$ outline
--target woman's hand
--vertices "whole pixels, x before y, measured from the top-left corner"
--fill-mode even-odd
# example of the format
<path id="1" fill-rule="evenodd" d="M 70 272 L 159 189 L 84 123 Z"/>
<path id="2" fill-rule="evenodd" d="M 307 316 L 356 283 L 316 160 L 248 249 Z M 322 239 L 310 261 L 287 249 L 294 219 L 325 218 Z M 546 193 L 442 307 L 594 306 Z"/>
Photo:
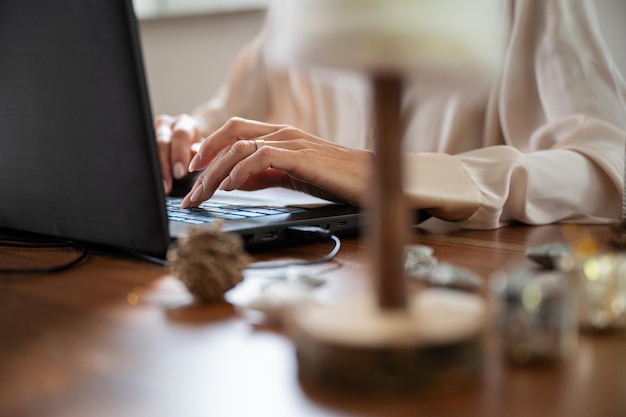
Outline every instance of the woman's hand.
<path id="1" fill-rule="evenodd" d="M 232 118 L 214 133 L 205 139 L 189 166 L 190 171 L 204 170 L 182 202 L 182 207 L 193 207 L 210 198 L 218 188 L 224 190 L 252 190 L 276 186 L 302 191 L 326 199 L 345 202 L 356 205 L 364 205 L 367 200 L 373 156 L 371 152 L 352 149 L 329 142 L 291 126 L 270 124 L 238 118 Z"/>
<path id="2" fill-rule="evenodd" d="M 180 180 L 187 175 L 189 163 L 195 152 L 193 145 L 201 141 L 201 137 L 198 122 L 190 115 L 185 114 L 177 116 L 162 115 L 155 118 L 155 130 L 163 180 L 163 185 L 167 195 L 171 192 L 174 179 Z"/>

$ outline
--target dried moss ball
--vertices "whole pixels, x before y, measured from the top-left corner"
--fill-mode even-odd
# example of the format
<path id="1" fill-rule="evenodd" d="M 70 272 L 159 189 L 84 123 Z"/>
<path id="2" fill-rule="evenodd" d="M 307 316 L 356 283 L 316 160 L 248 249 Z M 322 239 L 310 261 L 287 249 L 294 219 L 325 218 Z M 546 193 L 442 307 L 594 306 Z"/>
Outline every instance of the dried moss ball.
<path id="1" fill-rule="evenodd" d="M 188 235 L 180 238 L 172 244 L 168 252 L 167 256 L 172 274 L 178 277 L 195 297 L 204 302 L 211 302 L 223 300 L 224 293 L 231 289 L 243 280 L 243 271 L 250 262 L 250 258 L 243 246 L 243 242 L 238 235 L 221 231 L 219 226 L 209 230 L 196 228 L 189 231 Z"/>

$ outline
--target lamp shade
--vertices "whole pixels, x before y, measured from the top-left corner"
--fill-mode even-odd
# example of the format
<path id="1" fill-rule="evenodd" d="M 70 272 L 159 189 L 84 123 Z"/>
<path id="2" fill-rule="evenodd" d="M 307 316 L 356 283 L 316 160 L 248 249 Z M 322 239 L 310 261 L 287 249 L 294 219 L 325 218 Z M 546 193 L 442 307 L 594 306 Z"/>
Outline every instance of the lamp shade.
<path id="1" fill-rule="evenodd" d="M 503 0 L 284 0 L 277 6 L 274 16 L 276 20 L 270 42 L 271 54 L 279 61 L 373 72 L 388 71 L 426 71 L 433 72 L 462 70 L 470 73 L 489 74 L 500 67 L 507 28 Z"/>

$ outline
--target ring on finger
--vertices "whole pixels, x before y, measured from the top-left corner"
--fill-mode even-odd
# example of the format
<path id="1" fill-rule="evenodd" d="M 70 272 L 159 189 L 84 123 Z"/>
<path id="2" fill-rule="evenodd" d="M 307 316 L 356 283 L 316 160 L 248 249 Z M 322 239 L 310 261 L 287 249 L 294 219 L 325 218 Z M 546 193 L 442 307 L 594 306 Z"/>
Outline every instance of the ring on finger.
<path id="1" fill-rule="evenodd" d="M 255 151 L 264 146 L 265 144 L 265 140 L 261 139 L 257 139 L 254 141 L 255 145 Z"/>

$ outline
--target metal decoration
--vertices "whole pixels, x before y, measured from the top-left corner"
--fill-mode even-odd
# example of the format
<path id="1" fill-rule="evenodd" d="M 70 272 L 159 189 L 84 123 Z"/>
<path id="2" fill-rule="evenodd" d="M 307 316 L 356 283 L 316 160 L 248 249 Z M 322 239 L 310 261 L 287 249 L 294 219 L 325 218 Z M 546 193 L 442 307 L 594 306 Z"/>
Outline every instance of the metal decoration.
<path id="1" fill-rule="evenodd" d="M 531 268 L 517 267 L 506 271 L 501 271 L 492 278 L 492 293 L 495 299 L 496 328 L 500 336 L 503 351 L 514 363 L 523 365 L 540 362 L 551 362 L 558 361 L 568 356 L 576 345 L 578 330 L 576 318 L 576 292 L 567 273 L 558 270 L 550 271 L 538 271 Z"/>

